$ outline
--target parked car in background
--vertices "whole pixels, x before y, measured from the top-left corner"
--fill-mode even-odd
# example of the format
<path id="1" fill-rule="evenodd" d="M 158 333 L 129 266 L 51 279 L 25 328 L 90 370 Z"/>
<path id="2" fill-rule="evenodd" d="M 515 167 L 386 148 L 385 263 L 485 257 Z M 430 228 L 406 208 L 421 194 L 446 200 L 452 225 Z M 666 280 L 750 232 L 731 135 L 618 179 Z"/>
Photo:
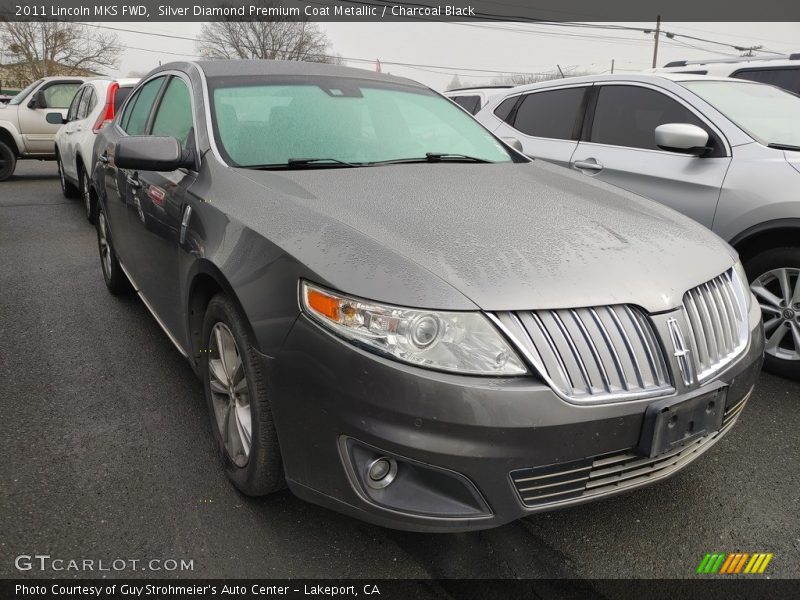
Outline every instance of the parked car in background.
<path id="1" fill-rule="evenodd" d="M 103 276 L 110 293 L 134 290 L 203 381 L 212 433 L 228 478 L 246 495 L 264 495 L 287 485 L 299 496 L 365 520 L 403 529 L 453 531 L 493 527 L 535 512 L 589 501 L 659 481 L 689 464 L 731 429 L 750 395 L 764 355 L 760 313 L 733 250 L 708 230 L 662 205 L 518 154 L 442 96 L 413 81 L 341 66 L 277 61 L 206 61 L 163 65 L 146 76 L 97 140 L 98 244 Z"/>
<path id="2" fill-rule="evenodd" d="M 688 60 L 674 61 L 667 64 L 662 68 L 654 69 L 653 72 L 694 74 L 738 78 L 777 86 L 794 93 L 800 94 L 800 52 L 783 56 L 760 56 L 703 60 Z"/>
<path id="3" fill-rule="evenodd" d="M 55 138 L 55 150 L 62 193 L 69 198 L 81 197 L 84 204 L 87 219 L 93 223 L 96 203 L 96 197 L 90 181 L 94 163 L 92 153 L 97 133 L 114 118 L 117 111 L 139 80 L 129 79 L 94 78 L 87 81 L 79 88 L 72 101 L 64 118 L 60 112 L 47 114 L 48 121 L 55 124 L 64 123 Z"/>
<path id="4" fill-rule="evenodd" d="M 24 159 L 51 160 L 55 158 L 54 142 L 56 134 L 61 125 L 49 123 L 46 119 L 47 112 L 57 111 L 64 116 L 76 92 L 86 77 L 46 77 L 31 84 L 10 100 L 9 104 L 0 104 L 0 182 L 8 179 L 15 171 L 17 160 Z"/>
<path id="5" fill-rule="evenodd" d="M 497 85 L 499 86 L 473 87 L 460 88 L 446 91 L 443 95 L 447 97 L 471 114 L 475 114 L 495 95 L 513 86 L 507 85 Z"/>
<path id="6" fill-rule="evenodd" d="M 527 155 L 544 159 L 656 200 L 686 214 L 716 232 L 738 250 L 763 311 L 766 334 L 766 369 L 788 377 L 800 379 L 800 195 L 800 98 L 779 88 L 757 83 L 697 75 L 665 74 L 605 75 L 565 79 L 514 88 L 492 102 L 475 117 L 498 136 L 518 138 Z"/>
<path id="7" fill-rule="evenodd" d="M 5 104 L 9 103 L 13 96 L 8 95 L 4 94 L 0 94 L 0 103 Z"/>

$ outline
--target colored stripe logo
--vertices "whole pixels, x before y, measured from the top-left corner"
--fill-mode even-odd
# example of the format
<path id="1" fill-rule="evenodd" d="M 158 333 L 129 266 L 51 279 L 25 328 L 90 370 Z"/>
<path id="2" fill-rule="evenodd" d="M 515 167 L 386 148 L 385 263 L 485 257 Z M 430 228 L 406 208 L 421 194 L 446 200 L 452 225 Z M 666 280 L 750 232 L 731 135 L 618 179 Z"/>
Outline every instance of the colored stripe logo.
<path id="1" fill-rule="evenodd" d="M 763 574 L 774 555 L 771 553 L 706 553 L 696 571 L 697 574 Z"/>

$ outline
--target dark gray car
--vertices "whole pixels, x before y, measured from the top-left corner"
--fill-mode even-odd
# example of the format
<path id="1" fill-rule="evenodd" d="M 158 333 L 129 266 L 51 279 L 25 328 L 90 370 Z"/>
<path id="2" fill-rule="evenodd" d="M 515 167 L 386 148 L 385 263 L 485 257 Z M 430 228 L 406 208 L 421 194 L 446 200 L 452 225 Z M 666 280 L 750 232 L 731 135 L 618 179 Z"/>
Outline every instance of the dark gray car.
<path id="1" fill-rule="evenodd" d="M 98 239 L 105 282 L 114 294 L 134 289 L 203 381 L 214 435 L 229 479 L 246 495 L 261 495 L 288 486 L 297 496 L 388 527 L 435 531 L 488 528 L 538 511 L 579 503 L 645 485 L 671 475 L 703 453 L 733 426 L 751 393 L 764 354 L 760 310 L 749 291 L 734 251 L 712 233 L 668 208 L 515 153 L 445 98 L 412 81 L 343 67 L 264 61 L 226 61 L 166 64 L 144 78 L 113 122 L 98 135 L 94 181 L 98 194 Z"/>

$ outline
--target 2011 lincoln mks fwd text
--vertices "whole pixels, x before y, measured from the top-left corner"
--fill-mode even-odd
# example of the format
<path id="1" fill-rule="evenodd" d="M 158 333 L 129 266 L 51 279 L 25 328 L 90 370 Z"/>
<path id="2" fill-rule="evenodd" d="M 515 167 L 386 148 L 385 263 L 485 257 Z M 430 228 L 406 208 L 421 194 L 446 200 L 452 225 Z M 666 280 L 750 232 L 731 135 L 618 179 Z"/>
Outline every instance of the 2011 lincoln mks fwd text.
<path id="1" fill-rule="evenodd" d="M 246 495 L 266 494 L 287 486 L 300 497 L 384 526 L 431 531 L 490 528 L 532 513 L 600 498 L 664 479 L 700 456 L 735 424 L 752 390 L 764 354 L 761 316 L 733 250 L 712 233 L 668 208 L 516 153 L 444 97 L 412 81 L 343 67 L 265 61 L 169 63 L 146 76 L 96 142 L 97 227 L 103 275 L 112 293 L 134 289 L 202 379 L 213 430 L 228 477 Z"/>

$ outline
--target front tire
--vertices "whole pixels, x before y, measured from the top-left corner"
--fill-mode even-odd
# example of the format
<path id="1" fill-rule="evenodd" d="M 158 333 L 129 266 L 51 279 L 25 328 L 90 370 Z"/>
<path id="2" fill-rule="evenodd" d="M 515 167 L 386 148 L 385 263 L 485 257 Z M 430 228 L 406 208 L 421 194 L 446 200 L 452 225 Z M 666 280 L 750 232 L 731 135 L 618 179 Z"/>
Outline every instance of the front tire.
<path id="1" fill-rule="evenodd" d="M 80 196 L 80 192 L 77 187 L 66 179 L 66 177 L 61 159 L 60 154 L 56 154 L 56 158 L 59 177 L 62 193 L 66 198 L 73 199 Z"/>
<path id="2" fill-rule="evenodd" d="M 753 292 L 758 300 L 762 310 L 766 341 L 764 369 L 777 375 L 800 381 L 800 248 L 787 247 L 770 249 L 759 253 L 748 259 L 744 265 Z"/>
<path id="3" fill-rule="evenodd" d="M 121 295 L 130 293 L 133 289 L 121 267 L 114 249 L 112 237 L 104 211 L 100 209 L 97 216 L 97 226 L 98 246 L 103 274 L 104 280 L 107 287 L 110 292 L 115 295 Z"/>
<path id="4" fill-rule="evenodd" d="M 280 490 L 285 486 L 280 451 L 269 399 L 266 373 L 248 332 L 245 321 L 232 301 L 222 293 L 211 298 L 207 308 L 203 325 L 203 338 L 207 345 L 201 352 L 201 369 L 213 436 L 227 476 L 242 493 L 251 496 L 261 496 Z"/>
<path id="5" fill-rule="evenodd" d="M 13 174 L 15 170 L 17 161 L 15 152 L 6 144 L 0 141 L 0 181 L 4 181 L 10 178 Z"/>

